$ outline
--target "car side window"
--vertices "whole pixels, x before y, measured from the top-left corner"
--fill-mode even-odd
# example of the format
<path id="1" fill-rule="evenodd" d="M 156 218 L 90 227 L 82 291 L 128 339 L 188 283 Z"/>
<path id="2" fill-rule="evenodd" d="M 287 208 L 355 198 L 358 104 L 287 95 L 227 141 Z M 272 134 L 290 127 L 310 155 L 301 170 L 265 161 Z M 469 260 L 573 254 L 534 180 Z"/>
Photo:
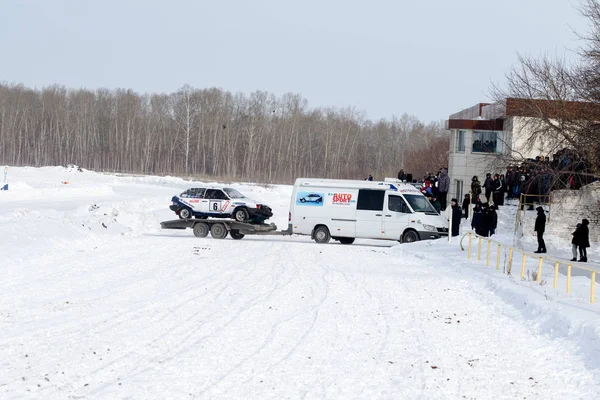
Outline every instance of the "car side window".
<path id="1" fill-rule="evenodd" d="M 410 211 L 406 203 L 403 198 L 399 196 L 389 195 L 388 198 L 388 209 L 391 211 L 403 213 L 410 213 Z"/>
<path id="2" fill-rule="evenodd" d="M 222 190 L 211 189 L 208 189 L 206 192 L 205 198 L 209 199 L 224 200 L 228 198 Z"/>

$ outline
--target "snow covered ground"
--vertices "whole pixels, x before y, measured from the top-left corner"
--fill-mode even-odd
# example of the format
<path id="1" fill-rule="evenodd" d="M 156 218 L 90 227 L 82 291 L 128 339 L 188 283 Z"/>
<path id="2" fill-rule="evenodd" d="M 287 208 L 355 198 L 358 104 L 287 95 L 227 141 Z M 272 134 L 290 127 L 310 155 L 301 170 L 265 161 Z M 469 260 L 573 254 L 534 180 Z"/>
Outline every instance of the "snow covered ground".
<path id="1" fill-rule="evenodd" d="M 558 289 L 552 289 L 551 266 L 544 266 L 544 285 L 509 277 L 482 262 L 467 259 L 457 242 L 431 241 L 400 245 L 394 242 L 357 240 L 354 245 L 318 245 L 304 237 L 246 237 L 240 241 L 195 238 L 190 231 L 160 230 L 159 222 L 175 216 L 168 208 L 171 196 L 195 184 L 177 178 L 118 176 L 51 168 L 10 168 L 10 192 L 0 192 L 0 396 L 4 399 L 174 399 L 197 398 L 224 399 L 338 398 L 389 399 L 600 399 L 600 304 L 589 304 L 589 276 L 575 276 L 571 295 L 565 294 L 563 276 Z M 274 221 L 280 228 L 286 228 L 291 186 L 232 185 L 250 196 L 274 207 Z M 513 244 L 514 212 L 509 205 L 502 210 L 498 240 Z M 549 250 L 569 256 L 569 245 L 556 242 Z M 533 247 L 530 237 L 516 244 Z M 537 262 L 533 259 L 527 270 L 536 270 Z"/>

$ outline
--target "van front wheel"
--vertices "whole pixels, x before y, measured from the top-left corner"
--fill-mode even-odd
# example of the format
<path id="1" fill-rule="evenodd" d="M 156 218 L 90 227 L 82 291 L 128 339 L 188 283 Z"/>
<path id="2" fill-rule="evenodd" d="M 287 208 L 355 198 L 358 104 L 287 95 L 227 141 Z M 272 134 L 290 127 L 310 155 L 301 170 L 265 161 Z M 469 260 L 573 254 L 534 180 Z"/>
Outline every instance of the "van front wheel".
<path id="1" fill-rule="evenodd" d="M 314 230 L 314 238 L 315 242 L 322 244 L 325 244 L 329 242 L 331 238 L 328 228 L 324 226 L 320 226 Z"/>
<path id="2" fill-rule="evenodd" d="M 405 232 L 402 237 L 402 243 L 411 243 L 415 242 L 419 240 L 418 234 L 414 231 L 410 230 L 406 232 Z"/>

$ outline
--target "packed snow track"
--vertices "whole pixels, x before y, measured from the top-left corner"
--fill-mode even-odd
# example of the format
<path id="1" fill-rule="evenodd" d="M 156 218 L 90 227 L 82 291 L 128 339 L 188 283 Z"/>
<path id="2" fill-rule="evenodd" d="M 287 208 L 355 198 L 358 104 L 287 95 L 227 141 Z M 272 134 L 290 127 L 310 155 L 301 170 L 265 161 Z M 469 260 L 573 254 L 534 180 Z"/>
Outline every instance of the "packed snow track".
<path id="1" fill-rule="evenodd" d="M 470 276 L 444 261 L 443 253 L 433 262 L 420 256 L 420 252 L 436 253 L 441 243 L 433 241 L 400 246 L 392 242 L 358 241 L 351 247 L 339 244 L 319 245 L 304 237 L 246 237 L 243 241 L 196 238 L 188 231 L 160 230 L 159 221 L 173 217 L 167 207 L 170 196 L 192 185 L 177 178 L 127 177 L 73 172 L 60 168 L 11 168 L 11 191 L 0 195 L 0 253 L 3 278 L 0 282 L 0 399 L 153 398 L 260 399 L 300 398 L 429 399 L 596 399 L 600 390 L 600 370 L 594 357 L 576 341 L 545 334 L 538 323 L 493 292 L 485 279 Z M 240 186 L 243 191 L 274 206 L 274 223 L 285 227 L 291 187 Z M 41 190 L 44 198 L 30 197 Z"/>

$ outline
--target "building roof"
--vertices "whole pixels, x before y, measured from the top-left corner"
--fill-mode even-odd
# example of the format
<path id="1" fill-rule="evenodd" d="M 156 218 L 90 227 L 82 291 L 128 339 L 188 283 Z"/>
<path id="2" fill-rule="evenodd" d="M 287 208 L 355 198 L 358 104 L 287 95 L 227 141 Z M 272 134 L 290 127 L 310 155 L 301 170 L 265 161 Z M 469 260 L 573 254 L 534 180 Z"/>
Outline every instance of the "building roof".
<path id="1" fill-rule="evenodd" d="M 504 101 L 493 103 L 480 103 L 451 115 L 447 122 L 447 129 L 499 130 L 503 130 L 504 120 L 511 117 L 542 117 L 558 119 L 575 119 L 600 121 L 600 106 L 594 103 L 585 102 L 525 99 L 517 98 L 508 98 Z"/>

